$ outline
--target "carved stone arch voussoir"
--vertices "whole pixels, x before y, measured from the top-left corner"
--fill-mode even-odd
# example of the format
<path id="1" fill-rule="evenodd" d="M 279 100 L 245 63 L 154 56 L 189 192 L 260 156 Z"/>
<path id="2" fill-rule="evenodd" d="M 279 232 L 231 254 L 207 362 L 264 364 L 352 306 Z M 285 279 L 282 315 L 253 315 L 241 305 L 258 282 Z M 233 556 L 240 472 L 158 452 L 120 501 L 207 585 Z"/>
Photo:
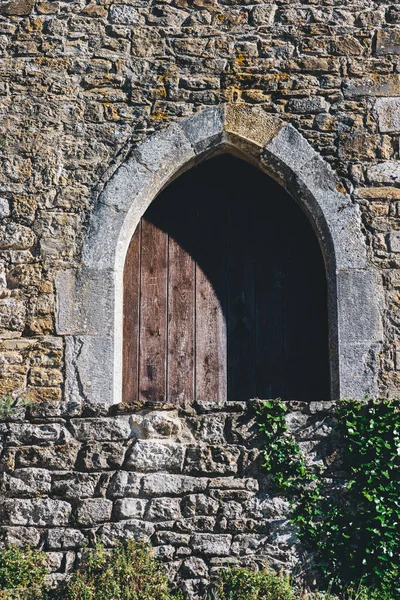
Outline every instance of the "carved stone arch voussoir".
<path id="1" fill-rule="evenodd" d="M 143 214 L 160 191 L 182 172 L 213 154 L 230 152 L 252 163 L 278 181 L 294 198 L 307 214 L 319 240 L 325 261 L 328 283 L 330 326 L 332 398 L 347 397 L 361 398 L 377 393 L 378 353 L 383 340 L 382 319 L 382 291 L 379 276 L 369 264 L 358 205 L 352 202 L 332 169 L 295 128 L 258 106 L 232 104 L 203 110 L 152 135 L 132 152 L 131 156 L 116 171 L 103 190 L 92 213 L 83 247 L 81 267 L 78 271 L 60 271 L 56 277 L 57 300 L 57 332 L 66 339 L 66 398 L 95 403 L 113 404 L 121 402 L 122 382 L 122 325 L 123 269 L 129 242 Z"/>

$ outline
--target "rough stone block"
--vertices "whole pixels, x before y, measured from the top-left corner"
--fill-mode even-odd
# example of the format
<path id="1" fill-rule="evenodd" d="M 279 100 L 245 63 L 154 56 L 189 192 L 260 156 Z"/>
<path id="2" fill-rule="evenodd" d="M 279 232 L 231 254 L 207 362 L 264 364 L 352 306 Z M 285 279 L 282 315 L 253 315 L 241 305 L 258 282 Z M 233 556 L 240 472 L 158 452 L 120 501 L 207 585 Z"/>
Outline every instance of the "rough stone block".
<path id="1" fill-rule="evenodd" d="M 63 550 L 74 549 L 82 547 L 85 541 L 85 537 L 83 533 L 77 529 L 67 528 L 50 528 L 47 533 L 47 544 L 50 550 Z"/>
<path id="2" fill-rule="evenodd" d="M 375 109 L 378 119 L 379 131 L 383 133 L 391 133 L 400 132 L 400 98 L 378 98 L 375 104 Z"/>
<path id="3" fill-rule="evenodd" d="M 386 161 L 369 168 L 367 171 L 367 176 L 368 180 L 372 183 L 400 183 L 400 163 L 397 161 Z"/>
<path id="4" fill-rule="evenodd" d="M 62 471 L 68 471 L 74 468 L 80 445 L 79 443 L 72 441 L 61 445 L 55 445 L 47 447 L 33 446 L 22 447 L 18 449 L 16 456 L 16 468 L 34 467 Z"/>
<path id="5" fill-rule="evenodd" d="M 135 473 L 131 473 L 124 471 L 118 471 L 113 477 L 108 488 L 107 495 L 112 498 L 135 497 L 140 495 L 142 476 Z"/>
<path id="6" fill-rule="evenodd" d="M 100 480 L 100 474 L 78 473 L 72 473 L 74 474 L 53 475 L 53 479 L 52 494 L 66 499 L 81 499 L 93 497 Z"/>
<path id="7" fill-rule="evenodd" d="M 100 498 L 93 499 L 88 499 L 81 502 L 77 508 L 76 519 L 81 525 L 90 526 L 111 520 L 112 508 L 113 504 L 111 500 Z"/>
<path id="8" fill-rule="evenodd" d="M 66 501 L 46 499 L 37 500 L 19 499 L 5 500 L 0 510 L 3 516 L 3 522 L 13 525 L 56 526 L 68 524 L 72 510 L 70 505 Z"/>
<path id="9" fill-rule="evenodd" d="M 202 578 L 208 576 L 208 569 L 205 562 L 201 558 L 195 557 L 190 557 L 184 561 L 180 570 L 181 575 L 186 578 Z"/>
<path id="10" fill-rule="evenodd" d="M 393 75 L 384 75 L 370 76 L 360 79 L 346 79 L 343 83 L 343 92 L 346 98 L 355 98 L 359 96 L 367 96 L 380 97 L 391 96 L 395 97 L 400 95 L 400 77 L 397 73 Z"/>
<path id="11" fill-rule="evenodd" d="M 26 313 L 27 315 L 26 302 L 24 299 L 11 297 L 12 298 L 4 298 L 0 299 L 0 329 L 7 329 L 15 331 L 22 331 L 26 325 Z"/>
<path id="12" fill-rule="evenodd" d="M 10 434 L 9 443 L 20 445 L 35 445 L 56 443 L 64 440 L 70 438 L 68 431 L 61 425 L 57 423 L 41 424 L 11 424 L 9 426 L 9 430 Z"/>
<path id="13" fill-rule="evenodd" d="M 224 112 L 222 107 L 215 107 L 202 111 L 199 115 L 186 119 L 182 125 L 182 128 L 197 154 L 201 153 L 214 145 L 217 141 L 222 140 L 223 134 L 223 130 Z M 200 118 L 201 123 L 198 122 Z"/>
<path id="14" fill-rule="evenodd" d="M 143 481 L 143 493 L 150 496 L 155 495 L 160 496 L 172 494 L 175 495 L 179 495 L 185 493 L 191 493 L 202 492 L 207 488 L 208 480 L 207 478 L 200 478 L 170 474 L 166 474 L 161 476 L 157 474 L 145 475 Z"/>
<path id="15" fill-rule="evenodd" d="M 138 24 L 140 19 L 137 9 L 132 6 L 127 5 L 123 4 L 115 4 L 111 6 L 109 13 L 109 19 L 111 23 L 133 25 Z"/>
<path id="16" fill-rule="evenodd" d="M 257 6 L 251 11 L 250 16 L 250 21 L 252 25 L 259 26 L 271 25 L 273 23 L 275 14 L 277 9 L 276 4 L 270 3 Z"/>
<path id="17" fill-rule="evenodd" d="M 290 100 L 288 104 L 288 109 L 290 112 L 302 114 L 315 114 L 329 111 L 330 105 L 323 97 L 319 96 L 313 96 L 306 98 L 295 98 Z"/>
<path id="18" fill-rule="evenodd" d="M 177 438 L 181 432 L 181 422 L 176 411 L 152 411 L 144 416 L 138 415 L 140 416 L 132 415 L 132 429 L 135 436 L 140 439 L 159 438 Z"/>
<path id="19" fill-rule="evenodd" d="M 176 444 L 148 441 L 140 441 L 133 446 L 131 452 L 128 454 L 125 467 L 143 473 L 161 471 L 167 471 L 171 473 L 176 473 L 182 470 L 183 461 L 185 453 L 185 446 L 181 444 Z"/>
<path id="20" fill-rule="evenodd" d="M 393 232 L 388 235 L 388 247 L 389 251 L 395 253 L 399 253 L 400 251 L 400 232 Z"/>
<path id="21" fill-rule="evenodd" d="M 225 440 L 224 431 L 226 415 L 222 413 L 223 414 L 217 414 L 201 416 L 196 418 L 189 418 L 187 421 L 196 439 L 204 443 L 215 444 L 224 444 Z"/>
<path id="22" fill-rule="evenodd" d="M 197 494 L 193 495 L 188 495 L 183 498 L 181 507 L 183 515 L 186 517 L 203 516 L 212 516 L 217 514 L 220 505 L 218 501 L 203 494 Z"/>
<path id="23" fill-rule="evenodd" d="M 124 498 L 115 502 L 114 510 L 114 514 L 116 519 L 142 519 L 144 515 L 148 501 L 146 500 L 134 498 Z"/>
<path id="24" fill-rule="evenodd" d="M 3 2 L 0 7 L 0 14 L 7 16 L 28 16 L 32 11 L 34 4 L 34 0 L 12 0 Z"/>
<path id="25" fill-rule="evenodd" d="M 190 544 L 193 550 L 197 553 L 207 556 L 229 556 L 232 538 L 232 536 L 228 534 L 203 534 L 199 533 L 192 536 Z"/>
<path id="26" fill-rule="evenodd" d="M 132 437 L 132 428 L 131 428 L 129 416 L 120 416 L 101 419 L 71 419 L 71 424 L 73 432 L 75 438 L 81 441 L 96 440 L 103 442 L 108 441 L 122 441 Z"/>
<path id="27" fill-rule="evenodd" d="M 30 469 L 18 469 L 13 472 L 12 476 L 5 474 L 4 484 L 7 495 L 14 497 L 22 497 L 35 496 L 49 493 L 51 489 L 51 475 L 46 469 L 28 468 Z"/>
<path id="28" fill-rule="evenodd" d="M 25 547 L 29 544 L 33 547 L 38 547 L 41 539 L 41 530 L 33 527 L 26 527 L 22 526 L 16 527 L 4 527 L 0 527 L 0 540 L 5 546 L 14 545 Z"/>
<path id="29" fill-rule="evenodd" d="M 125 539 L 134 539 L 138 541 L 149 541 L 149 539 L 153 534 L 155 530 L 155 526 L 148 522 L 132 519 L 103 525 L 98 532 L 98 538 L 107 546 L 113 546 L 118 539 L 124 540 Z"/>
<path id="30" fill-rule="evenodd" d="M 125 453 L 125 446 L 120 442 L 107 442 L 103 443 L 97 442 L 88 442 L 82 447 L 77 460 L 77 464 L 80 470 L 97 471 L 120 468 L 123 464 Z"/>
<path id="31" fill-rule="evenodd" d="M 238 470 L 238 463 L 240 456 L 240 448 L 231 445 L 205 446 L 188 446 L 184 472 L 193 475 L 217 474 L 224 475 L 236 474 Z"/>
<path id="32" fill-rule="evenodd" d="M 378 56 L 388 54 L 393 55 L 400 54 L 400 33 L 399 29 L 395 28 L 388 29 L 384 29 L 378 30 L 376 37 L 376 53 Z"/>
<path id="33" fill-rule="evenodd" d="M 275 137 L 284 124 L 277 118 L 269 114 L 261 108 L 253 109 L 255 108 L 244 104 L 237 105 L 235 104 L 227 104 L 225 110 L 225 127 L 226 132 L 234 136 L 235 142 L 240 146 L 240 139 L 247 140 L 259 148 L 263 147 Z"/>
<path id="34" fill-rule="evenodd" d="M 158 498 L 150 501 L 150 503 L 146 514 L 146 518 L 152 521 L 167 521 L 176 520 L 181 518 L 180 503 L 180 498 Z"/>

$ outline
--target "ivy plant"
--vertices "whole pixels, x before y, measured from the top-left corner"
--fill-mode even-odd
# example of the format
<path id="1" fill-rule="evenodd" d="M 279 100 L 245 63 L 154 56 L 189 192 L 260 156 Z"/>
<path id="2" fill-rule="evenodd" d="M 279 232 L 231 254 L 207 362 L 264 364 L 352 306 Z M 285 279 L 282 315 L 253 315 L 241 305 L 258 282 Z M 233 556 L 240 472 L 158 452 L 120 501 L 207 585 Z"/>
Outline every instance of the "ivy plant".
<path id="1" fill-rule="evenodd" d="M 317 565 L 324 580 L 340 587 L 355 587 L 359 581 L 373 589 L 379 590 L 393 600 L 400 600 L 400 400 L 379 399 L 362 402 L 350 400 L 341 401 L 334 412 L 336 419 L 335 432 L 338 436 L 346 479 L 333 482 L 321 474 L 314 474 L 308 469 L 299 447 L 291 435 L 285 423 L 287 405 L 279 400 L 263 402 L 257 413 L 259 428 L 264 437 L 264 467 L 272 476 L 273 481 L 281 492 L 292 498 L 292 522 L 298 525 L 300 539 L 313 552 Z"/>

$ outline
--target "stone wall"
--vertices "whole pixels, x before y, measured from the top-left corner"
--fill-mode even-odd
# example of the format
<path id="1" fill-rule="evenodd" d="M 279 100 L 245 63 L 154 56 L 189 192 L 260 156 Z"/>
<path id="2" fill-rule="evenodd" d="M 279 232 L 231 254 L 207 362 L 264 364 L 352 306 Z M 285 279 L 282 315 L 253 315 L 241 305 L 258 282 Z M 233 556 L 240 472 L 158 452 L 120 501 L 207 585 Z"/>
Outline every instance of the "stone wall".
<path id="1" fill-rule="evenodd" d="M 54 281 L 60 271 L 78 269 L 89 216 L 106 183 L 138 145 L 158 130 L 209 107 L 225 103 L 256 105 L 297 129 L 340 178 L 339 191 L 346 192 L 361 210 L 363 236 L 369 260 L 385 287 L 384 342 L 379 358 L 379 392 L 384 396 L 397 396 L 400 380 L 400 172 L 399 149 L 400 117 L 400 6 L 383 0 L 279 0 L 274 1 L 230 0 L 67 0 L 63 1 L 1 0 L 0 7 L 0 394 L 24 395 L 34 402 L 26 418 L 0 424 L 4 473 L 1 529 L 3 542 L 29 542 L 46 547 L 56 580 L 70 569 L 85 538 L 93 543 L 95 534 L 109 544 L 115 535 L 150 535 L 157 552 L 186 583 L 187 590 L 200 590 L 214 568 L 227 562 L 270 559 L 275 564 L 293 565 L 298 559 L 294 534 L 287 522 L 287 503 L 273 496 L 267 478 L 261 474 L 258 442 L 253 436 L 251 415 L 244 404 L 194 406 L 186 409 L 111 415 L 102 407 L 82 406 L 79 387 L 70 398 L 65 390 L 65 337 L 56 326 Z M 320 463 L 320 442 L 329 429 L 320 413 L 324 406 L 301 405 L 289 415 L 310 461 Z"/>
<path id="2" fill-rule="evenodd" d="M 150 539 L 158 556 L 165 561 L 173 580 L 180 582 L 190 598 L 202 598 L 209 580 L 221 566 L 240 564 L 251 566 L 267 562 L 277 569 L 298 567 L 304 563 L 304 554 L 300 552 L 295 530 L 288 520 L 289 502 L 276 494 L 270 480 L 262 468 L 262 444 L 254 420 L 254 403 L 229 402 L 223 405 L 207 403 L 183 410 L 142 410 L 135 414 L 107 414 L 99 409 L 97 414 L 77 406 L 62 406 L 49 417 L 44 417 L 43 410 L 32 408 L 29 420 L 23 418 L 0 425 L 3 442 L 3 460 L 0 541 L 4 543 L 31 543 L 47 550 L 54 581 L 61 579 L 70 571 L 83 544 L 99 539 L 109 546 L 118 538 Z M 330 477 L 340 468 L 329 411 L 331 403 L 290 403 L 287 422 L 310 463 Z"/>
<path id="3" fill-rule="evenodd" d="M 397 395 L 400 368 L 398 313 L 400 281 L 400 169 L 398 161 L 398 133 L 400 129 L 400 11 L 396 3 L 366 0 L 317 0 L 267 2 L 200 0 L 155 1 L 133 0 L 64 1 L 5 0 L 0 3 L 1 80 L 0 85 L 0 217 L 0 278 L 1 392 L 28 393 L 33 400 L 61 400 L 63 385 L 63 340 L 54 327 L 54 272 L 79 265 L 84 226 L 97 196 L 106 181 L 136 145 L 159 128 L 208 106 L 228 102 L 258 104 L 296 127 L 341 176 L 344 187 L 362 209 L 365 240 L 373 264 L 381 271 L 386 288 L 385 343 L 380 356 L 380 394 Z"/>

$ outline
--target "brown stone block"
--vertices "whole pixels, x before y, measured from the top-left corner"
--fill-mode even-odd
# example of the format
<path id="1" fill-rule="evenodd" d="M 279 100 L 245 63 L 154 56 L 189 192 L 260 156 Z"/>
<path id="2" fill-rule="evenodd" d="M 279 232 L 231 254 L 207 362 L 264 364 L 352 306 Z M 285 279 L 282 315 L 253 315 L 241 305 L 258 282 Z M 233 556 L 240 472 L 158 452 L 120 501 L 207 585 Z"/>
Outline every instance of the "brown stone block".
<path id="1" fill-rule="evenodd" d="M 377 32 L 376 41 L 376 55 L 393 54 L 400 54 L 400 29 L 387 29 L 381 30 Z"/>
<path id="2" fill-rule="evenodd" d="M 30 14 L 33 8 L 34 4 L 34 0 L 12 0 L 8 2 L 3 2 L 0 8 L 0 14 L 7 16 L 26 16 Z"/>
<path id="3" fill-rule="evenodd" d="M 389 186 L 382 186 L 384 187 L 359 188 L 356 192 L 356 196 L 360 198 L 372 200 L 383 200 L 381 199 L 390 200 L 400 200 L 400 188 Z"/>

